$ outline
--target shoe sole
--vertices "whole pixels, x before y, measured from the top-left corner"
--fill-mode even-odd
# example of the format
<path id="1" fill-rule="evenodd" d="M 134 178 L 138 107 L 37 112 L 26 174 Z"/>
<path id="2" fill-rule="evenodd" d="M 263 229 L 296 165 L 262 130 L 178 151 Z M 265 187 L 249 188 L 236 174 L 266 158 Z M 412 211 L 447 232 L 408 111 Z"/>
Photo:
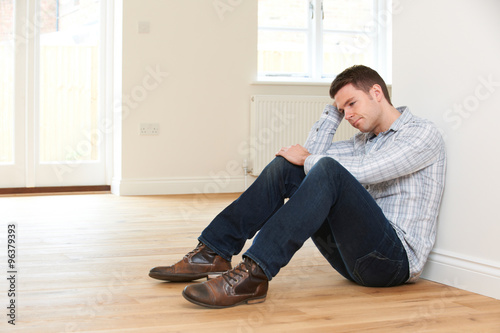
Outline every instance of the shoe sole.
<path id="1" fill-rule="evenodd" d="M 165 281 L 176 282 L 191 282 L 191 281 L 200 279 L 205 278 L 209 279 L 208 278 L 214 275 L 220 275 L 224 272 L 212 272 L 193 274 L 178 274 L 168 275 L 159 273 L 151 272 L 150 271 L 149 276 L 152 278 Z"/>
<path id="2" fill-rule="evenodd" d="M 223 306 L 217 305 L 213 305 L 202 303 L 193 299 L 191 299 L 183 290 L 182 294 L 185 299 L 190 302 L 197 305 L 208 308 L 215 309 L 220 309 L 234 307 L 240 305 L 246 304 L 249 305 L 254 304 L 263 303 L 266 299 L 267 294 L 263 296 L 248 299 L 231 305 Z"/>

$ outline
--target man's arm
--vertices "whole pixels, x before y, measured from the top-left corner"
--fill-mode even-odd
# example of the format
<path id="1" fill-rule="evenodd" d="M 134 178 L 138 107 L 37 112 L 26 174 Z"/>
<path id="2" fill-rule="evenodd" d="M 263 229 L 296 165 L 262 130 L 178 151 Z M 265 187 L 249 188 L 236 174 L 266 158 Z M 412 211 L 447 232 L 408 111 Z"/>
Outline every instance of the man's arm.
<path id="1" fill-rule="evenodd" d="M 342 145 L 334 145 L 322 155 L 315 155 L 308 157 L 305 166 L 306 173 L 321 157 L 330 157 L 335 159 L 340 163 L 359 181 L 364 184 L 372 184 L 394 179 L 408 175 L 422 169 L 435 162 L 439 157 L 444 144 L 441 136 L 439 132 L 434 126 L 429 123 L 409 124 L 394 134 L 394 138 L 379 148 L 366 154 L 339 154 L 339 149 Z"/>
<path id="2" fill-rule="evenodd" d="M 320 118 L 312 127 L 309 133 L 308 137 L 304 146 L 298 144 L 291 146 L 281 148 L 276 154 L 276 156 L 282 156 L 290 162 L 294 164 L 303 166 L 307 157 L 313 154 L 324 154 L 330 147 L 332 143 L 333 137 L 343 117 L 342 113 L 338 111 L 335 102 L 331 105 L 327 105 L 324 110 Z"/>
<path id="3" fill-rule="evenodd" d="M 335 101 L 333 105 L 326 105 L 322 114 L 321 114 L 320 118 L 312 127 L 303 148 L 308 149 L 308 152 L 314 155 L 317 154 L 324 154 L 330 147 L 337 129 L 343 118 L 343 114 L 337 110 Z"/>

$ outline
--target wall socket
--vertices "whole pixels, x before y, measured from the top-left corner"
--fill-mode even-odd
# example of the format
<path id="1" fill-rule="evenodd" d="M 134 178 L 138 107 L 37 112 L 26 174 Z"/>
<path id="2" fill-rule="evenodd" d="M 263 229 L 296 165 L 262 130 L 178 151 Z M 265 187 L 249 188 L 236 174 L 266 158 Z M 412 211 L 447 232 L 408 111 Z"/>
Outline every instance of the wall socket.
<path id="1" fill-rule="evenodd" d="M 160 127 L 158 123 L 141 123 L 140 126 L 140 135 L 159 135 L 159 133 Z"/>

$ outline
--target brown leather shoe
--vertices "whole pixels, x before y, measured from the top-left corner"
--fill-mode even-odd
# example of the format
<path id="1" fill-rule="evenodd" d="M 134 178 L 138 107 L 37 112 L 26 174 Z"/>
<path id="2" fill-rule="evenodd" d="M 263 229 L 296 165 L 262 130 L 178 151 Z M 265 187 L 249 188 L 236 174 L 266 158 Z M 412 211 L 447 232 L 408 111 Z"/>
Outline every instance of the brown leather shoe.
<path id="1" fill-rule="evenodd" d="M 202 283 L 189 285 L 184 290 L 182 294 L 189 301 L 195 304 L 211 308 L 224 308 L 244 304 L 252 304 L 264 302 L 267 294 L 268 286 L 268 281 L 267 277 L 263 271 L 255 262 L 246 257 L 238 266 L 216 278 Z"/>
<path id="2" fill-rule="evenodd" d="M 165 266 L 155 267 L 150 270 L 149 276 L 156 279 L 177 282 L 187 282 L 206 277 L 210 274 L 220 274 L 231 269 L 231 262 L 224 259 L 204 244 L 200 242 L 195 249 L 184 256 L 184 258 L 177 263 L 171 266 Z"/>

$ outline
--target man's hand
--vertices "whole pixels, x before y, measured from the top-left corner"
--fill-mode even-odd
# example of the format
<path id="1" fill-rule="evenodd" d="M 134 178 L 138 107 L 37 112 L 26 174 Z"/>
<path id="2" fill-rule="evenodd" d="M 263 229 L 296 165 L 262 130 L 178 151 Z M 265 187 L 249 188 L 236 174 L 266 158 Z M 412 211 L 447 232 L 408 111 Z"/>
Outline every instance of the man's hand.
<path id="1" fill-rule="evenodd" d="M 338 107 L 337 103 L 334 99 L 333 105 L 338 111 L 340 113 L 343 115 L 343 110 L 341 111 Z"/>
<path id="2" fill-rule="evenodd" d="M 303 166 L 307 157 L 311 155 L 306 148 L 298 144 L 288 147 L 284 147 L 279 150 L 276 154 L 276 156 L 281 156 L 283 157 L 291 163 L 296 165 Z"/>

